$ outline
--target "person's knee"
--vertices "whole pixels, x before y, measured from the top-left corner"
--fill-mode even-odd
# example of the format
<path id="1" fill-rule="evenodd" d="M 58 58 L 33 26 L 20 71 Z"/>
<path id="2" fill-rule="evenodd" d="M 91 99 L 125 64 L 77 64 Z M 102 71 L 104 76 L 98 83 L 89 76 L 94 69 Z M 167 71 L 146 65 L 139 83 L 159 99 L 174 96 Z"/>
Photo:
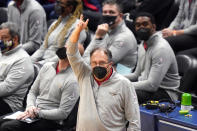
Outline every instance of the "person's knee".
<path id="1" fill-rule="evenodd" d="M 2 123 L 0 127 L 0 131 L 11 131 L 10 128 L 6 123 L 5 121 L 4 123 Z"/>
<path id="2" fill-rule="evenodd" d="M 151 95 L 151 94 L 145 91 L 140 90 L 136 90 L 136 92 L 138 99 L 138 103 L 141 104 L 142 104 L 149 100 L 149 99 Z"/>
<path id="3" fill-rule="evenodd" d="M 9 120 L 11 121 L 6 121 L 1 124 L 0 127 L 0 131 L 20 131 L 22 130 L 18 128 L 20 127 L 19 124 L 20 126 L 19 122 L 21 121 L 13 120 Z"/>

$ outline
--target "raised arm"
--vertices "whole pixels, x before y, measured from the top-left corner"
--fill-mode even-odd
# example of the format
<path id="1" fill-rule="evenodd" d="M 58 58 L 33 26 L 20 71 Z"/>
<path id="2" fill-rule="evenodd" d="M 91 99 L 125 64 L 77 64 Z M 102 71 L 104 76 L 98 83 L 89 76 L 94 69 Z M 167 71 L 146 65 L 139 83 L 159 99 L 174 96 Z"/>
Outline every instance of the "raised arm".
<path id="1" fill-rule="evenodd" d="M 71 35 L 69 39 L 69 43 L 70 42 L 73 44 L 77 44 L 78 38 L 79 40 L 80 33 L 82 30 L 86 28 L 89 20 L 88 18 L 84 23 L 83 19 L 83 15 L 81 15 L 80 18 L 80 22 L 79 22 L 74 30 Z M 74 54 L 75 53 L 77 48 L 74 50 L 75 49 L 71 49 L 69 50 L 71 54 Z"/>
<path id="2" fill-rule="evenodd" d="M 89 67 L 84 61 L 79 52 L 77 41 L 78 41 L 80 34 L 81 31 L 87 27 L 88 21 L 87 19 L 84 23 L 83 19 L 83 15 L 82 17 L 81 15 L 80 20 L 78 24 L 70 36 L 67 45 L 66 43 L 67 49 L 67 53 L 68 59 L 72 68 L 72 70 L 73 70 L 75 74 L 78 79 L 78 80 L 86 73 L 90 72 L 90 68 Z"/>

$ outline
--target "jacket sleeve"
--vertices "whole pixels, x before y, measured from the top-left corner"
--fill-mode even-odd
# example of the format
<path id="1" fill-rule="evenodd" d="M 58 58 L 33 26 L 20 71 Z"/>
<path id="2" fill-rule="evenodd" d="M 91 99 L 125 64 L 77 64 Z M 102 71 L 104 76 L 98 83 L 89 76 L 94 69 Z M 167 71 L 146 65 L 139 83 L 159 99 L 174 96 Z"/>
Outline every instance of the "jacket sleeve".
<path id="1" fill-rule="evenodd" d="M 195 25 L 191 25 L 191 26 L 185 29 L 184 30 L 184 34 L 193 35 L 197 35 L 197 22 Z"/>
<path id="2" fill-rule="evenodd" d="M 140 68 L 138 63 L 140 62 L 137 62 L 137 66 L 134 72 L 129 74 L 125 75 L 124 76 L 129 79 L 129 80 L 133 82 L 137 81 L 140 73 Z"/>
<path id="3" fill-rule="evenodd" d="M 133 82 L 133 84 L 136 90 L 153 91 L 157 91 L 158 87 L 159 89 L 160 84 L 169 68 L 171 63 L 171 53 L 170 53 L 164 49 L 161 48 L 154 52 L 153 56 L 152 57 L 152 64 L 150 68 L 150 73 L 149 71 L 148 79 L 146 80 L 135 82 Z"/>
<path id="4" fill-rule="evenodd" d="M 110 52 L 111 50 L 112 56 L 112 60 L 114 64 L 118 63 L 120 60 L 124 58 L 129 51 L 131 52 L 133 52 L 131 51 L 136 52 L 137 48 L 136 50 L 137 44 L 135 39 L 133 36 L 133 39 L 130 39 L 129 37 L 129 39 L 123 36 L 122 37 L 121 35 L 122 39 L 118 39 L 113 42 L 113 43 L 109 48 Z M 135 62 L 137 57 L 132 57 L 134 58 L 133 62 L 134 60 Z M 136 48 L 135 46 L 136 44 Z"/>
<path id="5" fill-rule="evenodd" d="M 12 94 L 14 92 L 18 90 L 18 88 L 20 88 L 28 79 L 29 78 L 32 76 L 33 76 L 33 72 L 34 72 L 32 67 L 34 67 L 28 62 L 31 62 L 28 57 L 25 57 L 25 58 L 17 60 L 12 66 L 8 72 L 7 76 L 6 76 L 5 80 L 0 82 L 0 97 L 8 96 Z M 31 69 L 30 67 L 31 65 Z"/>
<path id="6" fill-rule="evenodd" d="M 39 46 L 41 47 L 36 51 L 32 54 L 34 55 L 31 55 L 31 58 L 33 62 L 37 62 L 41 60 L 42 60 L 43 54 L 44 56 L 45 48 L 44 50 L 44 45 L 41 45 L 43 46 Z"/>
<path id="7" fill-rule="evenodd" d="M 38 113 L 39 117 L 44 119 L 53 120 L 62 120 L 66 119 L 72 110 L 79 97 L 79 95 L 77 89 L 79 88 L 77 82 L 73 82 L 69 84 L 64 84 L 64 87 L 62 87 L 62 92 L 61 97 L 60 104 L 59 108 L 55 109 L 45 110 L 40 110 Z"/>
<path id="8" fill-rule="evenodd" d="M 125 116 L 128 121 L 129 121 L 129 125 L 127 131 L 140 131 L 141 127 L 140 122 L 140 113 L 138 101 L 137 96 L 135 90 L 135 89 L 132 84 L 133 83 L 127 82 L 128 86 L 127 84 L 125 88 L 123 88 L 125 97 Z"/>
<path id="9" fill-rule="evenodd" d="M 27 96 L 27 100 L 26 104 L 27 102 L 26 108 L 33 106 L 36 106 L 36 99 L 39 94 L 39 88 L 40 84 L 41 74 L 44 73 L 45 67 L 44 65 L 39 72 L 36 78 L 36 79 L 31 87 L 29 92 Z"/>
<path id="10" fill-rule="evenodd" d="M 84 60 L 80 54 L 78 48 L 78 44 L 69 42 L 67 44 L 67 56 L 70 64 L 78 80 L 78 81 L 86 75 L 86 74 L 91 72 L 90 66 L 84 62 Z M 76 53 L 73 53 L 74 52 Z"/>
<path id="11" fill-rule="evenodd" d="M 40 13 L 41 12 L 36 10 L 32 12 L 29 17 L 30 18 L 29 21 L 29 28 L 30 26 L 29 30 L 28 35 L 29 33 L 28 40 L 26 43 L 21 43 L 23 44 L 23 48 L 30 54 L 31 54 L 37 50 L 40 46 L 43 41 L 44 37 L 45 34 L 47 29 L 46 24 L 46 20 L 43 18 L 46 18 L 44 14 Z"/>
<path id="12" fill-rule="evenodd" d="M 184 18 L 183 14 L 184 16 L 183 10 L 184 12 L 184 2 L 185 0 L 182 0 L 180 1 L 179 10 L 175 18 L 171 23 L 169 27 L 171 29 L 176 29 L 176 27 L 178 27 L 181 22 L 182 18 Z M 188 1 L 186 1 L 186 2 L 187 2 Z"/>
<path id="13" fill-rule="evenodd" d="M 54 56 L 50 58 L 46 59 L 45 59 L 39 62 L 41 65 L 42 65 L 48 62 L 56 62 L 58 59 L 57 55 Z M 86 34 L 85 30 L 82 30 L 79 37 L 78 43 L 82 44 L 83 45 L 86 38 Z M 66 42 L 64 43 L 68 43 L 67 42 L 69 38 L 69 37 L 65 39 Z M 72 31 L 71 32 L 72 34 Z"/>
<path id="14" fill-rule="evenodd" d="M 39 49 L 34 52 L 32 56 L 31 54 L 31 58 L 33 62 L 37 62 L 43 59 L 43 56 L 46 49 L 45 49 L 44 45 L 46 38 L 45 38 L 43 42 L 42 43 L 42 44 Z M 53 27 L 51 26 L 55 26 L 54 25 L 57 21 L 56 19 L 50 26 L 48 30 L 49 30 Z"/>
<path id="15" fill-rule="evenodd" d="M 141 45 L 143 44 L 140 44 L 138 50 L 138 57 L 137 64 L 136 68 L 134 72 L 124 76 L 129 79 L 129 80 L 133 82 L 137 81 L 139 76 L 140 76 L 141 70 L 140 66 L 143 58 L 141 57 L 145 57 L 140 55 L 145 54 L 143 52 L 145 51 L 143 46 Z"/>

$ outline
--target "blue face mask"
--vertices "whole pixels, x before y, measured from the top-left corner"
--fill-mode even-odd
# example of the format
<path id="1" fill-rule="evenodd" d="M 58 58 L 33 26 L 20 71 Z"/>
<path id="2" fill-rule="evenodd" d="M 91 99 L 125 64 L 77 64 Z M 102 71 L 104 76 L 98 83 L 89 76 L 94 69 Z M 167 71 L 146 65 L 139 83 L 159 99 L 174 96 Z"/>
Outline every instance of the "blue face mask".
<path id="1" fill-rule="evenodd" d="M 1 52 L 8 48 L 9 46 L 10 48 L 13 44 L 13 42 L 11 41 L 4 41 L 0 40 L 0 46 Z"/>

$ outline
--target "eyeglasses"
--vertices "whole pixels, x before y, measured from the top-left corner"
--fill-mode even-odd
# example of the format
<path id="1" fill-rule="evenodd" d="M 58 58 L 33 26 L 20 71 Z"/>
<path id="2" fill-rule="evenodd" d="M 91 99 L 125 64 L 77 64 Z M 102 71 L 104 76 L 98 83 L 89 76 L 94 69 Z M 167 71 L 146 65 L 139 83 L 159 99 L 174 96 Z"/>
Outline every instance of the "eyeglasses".
<path id="1" fill-rule="evenodd" d="M 107 62 L 101 61 L 103 62 L 97 62 L 99 63 L 95 62 L 91 62 L 91 66 L 98 66 L 96 65 L 102 66 L 104 66 L 109 63 Z"/>
<path id="2" fill-rule="evenodd" d="M 10 36 L 8 35 L 2 35 L 1 38 L 2 41 L 7 40 L 11 39 L 10 38 Z"/>

